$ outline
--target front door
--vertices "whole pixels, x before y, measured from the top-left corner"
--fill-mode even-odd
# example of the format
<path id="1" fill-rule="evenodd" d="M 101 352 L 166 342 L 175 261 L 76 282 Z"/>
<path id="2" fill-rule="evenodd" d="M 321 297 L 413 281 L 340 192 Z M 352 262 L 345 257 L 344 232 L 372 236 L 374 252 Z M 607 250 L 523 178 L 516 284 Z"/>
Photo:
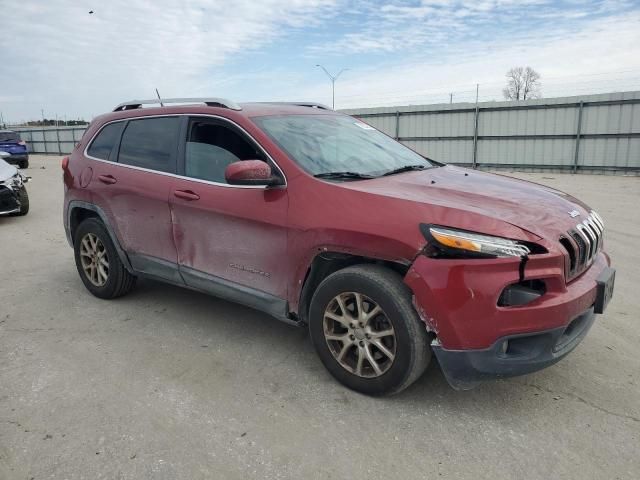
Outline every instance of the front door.
<path id="1" fill-rule="evenodd" d="M 175 241 L 181 273 L 187 284 L 280 316 L 285 314 L 287 266 L 286 257 L 287 240 L 286 221 L 288 200 L 286 188 L 269 188 L 262 186 L 236 186 L 227 184 L 224 175 L 225 167 L 235 161 L 259 159 L 273 164 L 259 145 L 237 126 L 219 118 L 194 117 L 189 120 L 183 158 L 178 167 L 181 177 L 175 180 L 169 200 Z"/>

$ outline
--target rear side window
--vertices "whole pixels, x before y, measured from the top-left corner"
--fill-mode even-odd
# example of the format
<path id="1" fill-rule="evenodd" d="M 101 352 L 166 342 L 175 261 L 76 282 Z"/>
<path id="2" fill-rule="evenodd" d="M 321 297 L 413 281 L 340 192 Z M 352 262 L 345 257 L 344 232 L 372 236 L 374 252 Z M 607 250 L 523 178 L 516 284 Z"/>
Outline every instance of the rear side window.
<path id="1" fill-rule="evenodd" d="M 106 125 L 97 135 L 87 150 L 87 154 L 92 157 L 104 160 L 109 160 L 111 153 L 119 138 L 123 126 L 123 122 L 117 122 Z"/>
<path id="2" fill-rule="evenodd" d="M 118 161 L 124 164 L 160 171 L 174 173 L 179 125 L 179 117 L 162 117 L 158 118 L 137 119 L 129 121 L 122 136 L 119 152 Z"/>

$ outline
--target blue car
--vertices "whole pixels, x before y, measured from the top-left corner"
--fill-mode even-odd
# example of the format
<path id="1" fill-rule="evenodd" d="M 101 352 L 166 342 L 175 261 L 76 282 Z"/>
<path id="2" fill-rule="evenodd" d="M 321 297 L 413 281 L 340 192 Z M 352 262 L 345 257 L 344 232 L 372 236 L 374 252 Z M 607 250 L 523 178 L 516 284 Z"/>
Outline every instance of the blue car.
<path id="1" fill-rule="evenodd" d="M 0 151 L 7 152 L 10 156 L 2 158 L 8 163 L 17 165 L 22 169 L 28 168 L 29 164 L 29 159 L 27 146 L 25 141 L 22 140 L 17 132 L 6 130 L 0 130 Z"/>

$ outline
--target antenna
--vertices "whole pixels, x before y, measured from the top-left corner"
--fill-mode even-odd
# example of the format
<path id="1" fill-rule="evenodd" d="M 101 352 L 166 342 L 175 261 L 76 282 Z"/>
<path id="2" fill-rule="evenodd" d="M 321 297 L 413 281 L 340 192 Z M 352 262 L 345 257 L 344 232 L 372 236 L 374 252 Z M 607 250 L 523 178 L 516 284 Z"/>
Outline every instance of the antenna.
<path id="1" fill-rule="evenodd" d="M 163 103 L 157 88 L 155 90 L 159 101 L 162 108 L 163 107 L 164 107 Z"/>

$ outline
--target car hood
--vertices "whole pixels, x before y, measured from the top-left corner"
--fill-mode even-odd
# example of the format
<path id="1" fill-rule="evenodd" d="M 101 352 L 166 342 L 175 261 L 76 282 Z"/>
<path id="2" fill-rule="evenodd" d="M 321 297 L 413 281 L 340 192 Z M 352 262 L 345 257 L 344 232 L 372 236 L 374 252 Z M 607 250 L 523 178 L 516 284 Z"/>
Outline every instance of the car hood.
<path id="1" fill-rule="evenodd" d="M 0 158 L 0 182 L 3 182 L 16 175 L 18 172 L 17 168 L 9 164 Z"/>
<path id="2" fill-rule="evenodd" d="M 512 225 L 542 238 L 557 238 L 562 233 L 574 227 L 580 218 L 572 218 L 569 212 L 578 211 L 583 219 L 588 215 L 589 207 L 566 193 L 541 185 L 509 177 L 450 166 L 445 166 L 421 171 L 409 172 L 371 180 L 342 183 L 345 187 L 377 195 L 381 195 L 416 202 L 427 206 L 444 207 L 449 214 L 443 216 L 441 207 L 433 210 L 438 212 L 433 219 L 425 218 L 423 222 L 442 222 L 443 218 L 460 219 L 467 212 L 491 218 L 490 224 L 496 225 L 502 222 Z M 456 226 L 453 222 L 446 222 L 447 225 Z M 494 232 L 484 231 L 489 234 Z"/>

